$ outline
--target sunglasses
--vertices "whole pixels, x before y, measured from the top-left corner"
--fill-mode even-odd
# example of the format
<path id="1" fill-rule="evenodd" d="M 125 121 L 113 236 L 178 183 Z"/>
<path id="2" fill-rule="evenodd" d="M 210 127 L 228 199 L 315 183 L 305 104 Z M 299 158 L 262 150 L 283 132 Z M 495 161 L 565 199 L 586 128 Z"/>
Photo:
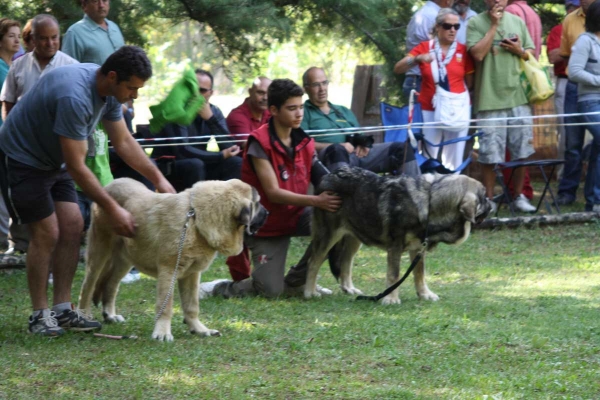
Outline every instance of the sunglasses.
<path id="1" fill-rule="evenodd" d="M 204 94 L 212 90 L 212 89 L 203 88 L 199 88 L 200 93 L 203 94 Z"/>
<path id="2" fill-rule="evenodd" d="M 456 31 L 459 30 L 459 29 L 461 25 L 460 23 L 453 24 L 447 23 L 443 23 L 439 25 L 445 30 L 449 30 L 452 28 L 454 28 Z"/>

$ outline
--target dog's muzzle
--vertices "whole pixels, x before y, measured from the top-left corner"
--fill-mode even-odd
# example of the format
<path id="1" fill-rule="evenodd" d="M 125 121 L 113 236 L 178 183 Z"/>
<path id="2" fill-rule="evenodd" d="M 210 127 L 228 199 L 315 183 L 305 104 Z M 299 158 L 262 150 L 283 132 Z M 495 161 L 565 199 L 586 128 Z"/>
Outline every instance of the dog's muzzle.
<path id="1" fill-rule="evenodd" d="M 246 233 L 250 235 L 254 235 L 265 223 L 268 217 L 269 213 L 263 206 L 259 203 L 257 207 L 259 211 L 255 213 L 250 224 L 246 229 Z"/>

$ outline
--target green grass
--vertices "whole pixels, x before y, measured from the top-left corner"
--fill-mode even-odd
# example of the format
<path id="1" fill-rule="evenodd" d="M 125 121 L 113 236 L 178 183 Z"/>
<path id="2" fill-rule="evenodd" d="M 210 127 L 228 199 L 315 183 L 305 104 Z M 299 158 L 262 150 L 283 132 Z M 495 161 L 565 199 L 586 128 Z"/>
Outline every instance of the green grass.
<path id="1" fill-rule="evenodd" d="M 367 302 L 358 302 L 340 292 L 324 264 L 319 283 L 334 289 L 334 296 L 307 301 L 297 298 L 270 300 L 255 298 L 225 300 L 213 298 L 201 301 L 201 321 L 224 334 L 218 338 L 201 338 L 187 333 L 177 300 L 173 324 L 174 344 L 152 341 L 156 281 L 149 278 L 121 287 L 117 309 L 128 319 L 124 325 L 104 325 L 103 333 L 138 335 L 138 340 L 115 341 L 74 333 L 55 339 L 33 337 L 25 333 L 30 307 L 25 272 L 0 273 L 0 398 L 123 399 L 318 399 L 600 399 L 600 223 L 589 224 L 514 230 L 477 231 L 462 246 L 441 246 L 428 255 L 429 287 L 442 298 L 438 303 L 417 300 L 411 278 L 400 288 L 401 306 L 388 306 Z M 385 253 L 377 249 L 363 247 L 355 261 L 355 285 L 369 295 L 384 289 Z M 202 280 L 210 280 L 229 276 L 222 258 L 218 258 Z M 307 243 L 303 238 L 294 241 L 287 264 L 298 260 Z M 73 296 L 76 300 L 84 272 L 78 270 Z M 403 270 L 410 261 L 403 257 Z"/>

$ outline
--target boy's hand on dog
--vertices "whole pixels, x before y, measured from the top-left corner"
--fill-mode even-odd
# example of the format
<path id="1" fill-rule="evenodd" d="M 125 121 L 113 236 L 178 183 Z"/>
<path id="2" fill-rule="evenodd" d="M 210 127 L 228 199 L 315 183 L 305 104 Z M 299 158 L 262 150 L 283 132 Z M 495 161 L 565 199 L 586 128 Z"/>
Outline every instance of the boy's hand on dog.
<path id="1" fill-rule="evenodd" d="M 119 234 L 118 235 L 130 238 L 134 237 L 136 228 L 135 220 L 133 216 L 130 212 L 119 206 L 113 209 L 108 213 L 111 221 L 111 225 L 115 233 Z"/>
<path id="2" fill-rule="evenodd" d="M 317 196 L 317 203 L 315 206 L 326 211 L 332 212 L 336 212 L 340 208 L 342 203 L 342 199 L 334 193 L 329 191 L 326 191 L 321 193 L 321 194 Z"/>

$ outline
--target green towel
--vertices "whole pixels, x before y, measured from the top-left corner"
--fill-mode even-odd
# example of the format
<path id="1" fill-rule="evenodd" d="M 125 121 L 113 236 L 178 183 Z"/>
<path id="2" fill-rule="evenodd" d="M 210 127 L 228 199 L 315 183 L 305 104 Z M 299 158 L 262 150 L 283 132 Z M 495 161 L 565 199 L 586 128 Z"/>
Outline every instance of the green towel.
<path id="1" fill-rule="evenodd" d="M 188 126 L 192 124 L 197 115 L 198 111 L 202 108 L 205 102 L 205 98 L 199 93 L 199 88 L 195 72 L 190 68 L 186 68 L 183 77 L 177 81 L 165 100 L 157 105 L 148 107 L 153 117 L 150 121 L 150 129 L 151 133 L 155 134 L 161 131 L 164 126 L 169 123 L 176 123 L 180 125 Z"/>

